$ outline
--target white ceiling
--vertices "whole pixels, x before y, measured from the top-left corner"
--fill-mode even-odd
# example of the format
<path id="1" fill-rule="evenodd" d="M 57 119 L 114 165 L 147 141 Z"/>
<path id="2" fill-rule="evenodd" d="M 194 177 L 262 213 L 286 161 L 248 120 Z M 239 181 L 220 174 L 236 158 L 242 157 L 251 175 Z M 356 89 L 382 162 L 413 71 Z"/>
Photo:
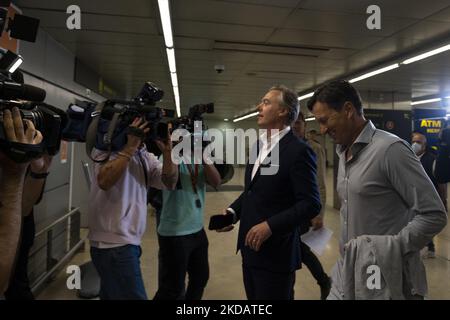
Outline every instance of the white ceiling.
<path id="1" fill-rule="evenodd" d="M 304 92 L 329 79 L 358 72 L 391 60 L 401 55 L 427 49 L 434 44 L 450 41 L 450 2 L 446 0 L 424 1 L 420 0 L 181 0 L 171 0 L 173 29 L 182 109 L 184 115 L 192 104 L 212 102 L 216 103 L 216 111 L 212 118 L 232 118 L 250 110 L 271 85 L 281 83 L 293 88 L 299 92 Z M 166 93 L 164 101 L 168 107 L 174 105 L 167 62 L 156 0 L 104 0 L 100 1 L 72 0 L 21 0 L 16 1 L 26 14 L 41 19 L 41 26 L 82 60 L 96 71 L 124 95 L 134 96 L 144 81 L 156 82 Z M 438 93 L 442 90 L 450 91 L 450 54 L 445 54 L 357 83 L 365 97 L 396 96 L 395 100 Z M 78 31 L 66 30 L 66 7 L 77 3 L 82 9 L 82 29 Z M 375 3 L 381 7 L 382 30 L 367 30 L 366 25 L 366 7 Z M 225 73 L 216 74 L 214 64 L 225 64 Z M 370 91 L 378 94 L 366 94 Z"/>

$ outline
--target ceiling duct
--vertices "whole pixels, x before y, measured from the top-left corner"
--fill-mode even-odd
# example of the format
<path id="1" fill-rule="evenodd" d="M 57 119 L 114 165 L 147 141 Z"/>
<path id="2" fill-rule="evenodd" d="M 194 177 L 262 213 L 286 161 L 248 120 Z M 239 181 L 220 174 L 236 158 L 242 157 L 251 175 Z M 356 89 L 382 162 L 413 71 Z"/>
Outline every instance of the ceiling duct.
<path id="1" fill-rule="evenodd" d="M 327 48 L 318 47 L 300 46 L 289 46 L 273 44 L 252 43 L 238 42 L 221 41 L 215 40 L 213 50 L 219 50 L 240 52 L 244 52 L 264 54 L 287 55 L 310 57 L 316 58 L 325 53 L 331 50 Z"/>

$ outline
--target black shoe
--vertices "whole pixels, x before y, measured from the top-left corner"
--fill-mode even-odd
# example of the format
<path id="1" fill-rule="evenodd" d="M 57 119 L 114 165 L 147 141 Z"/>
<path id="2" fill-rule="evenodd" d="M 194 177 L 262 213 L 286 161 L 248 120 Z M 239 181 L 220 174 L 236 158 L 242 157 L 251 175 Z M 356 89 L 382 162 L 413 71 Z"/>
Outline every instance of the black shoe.
<path id="1" fill-rule="evenodd" d="M 321 296 L 321 300 L 326 300 L 330 292 L 331 288 L 331 280 L 328 276 L 325 281 L 323 283 L 319 284 L 320 288 Z"/>

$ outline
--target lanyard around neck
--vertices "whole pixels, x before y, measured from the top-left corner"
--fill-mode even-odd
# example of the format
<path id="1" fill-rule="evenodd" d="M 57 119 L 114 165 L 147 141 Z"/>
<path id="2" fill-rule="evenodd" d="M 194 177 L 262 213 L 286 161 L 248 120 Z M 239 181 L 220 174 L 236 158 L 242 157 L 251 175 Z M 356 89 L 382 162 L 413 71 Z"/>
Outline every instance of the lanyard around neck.
<path id="1" fill-rule="evenodd" d="M 192 186 L 194 193 L 198 194 L 197 193 L 197 189 L 198 173 L 199 168 L 198 170 L 199 165 L 197 164 L 194 165 L 194 172 L 189 164 L 186 164 L 187 167 L 189 172 Z"/>

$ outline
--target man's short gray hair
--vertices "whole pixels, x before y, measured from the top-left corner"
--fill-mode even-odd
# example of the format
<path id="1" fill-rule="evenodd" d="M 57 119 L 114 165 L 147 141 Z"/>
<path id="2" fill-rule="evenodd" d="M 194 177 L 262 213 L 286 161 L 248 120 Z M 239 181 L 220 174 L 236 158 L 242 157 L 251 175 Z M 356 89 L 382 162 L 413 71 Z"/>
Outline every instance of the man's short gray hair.
<path id="1" fill-rule="evenodd" d="M 299 112 L 299 108 L 298 95 L 292 90 L 283 85 L 277 85 L 270 88 L 270 91 L 275 90 L 281 92 L 281 104 L 289 110 L 288 116 L 285 123 L 289 125 L 294 121 L 297 119 Z"/>

